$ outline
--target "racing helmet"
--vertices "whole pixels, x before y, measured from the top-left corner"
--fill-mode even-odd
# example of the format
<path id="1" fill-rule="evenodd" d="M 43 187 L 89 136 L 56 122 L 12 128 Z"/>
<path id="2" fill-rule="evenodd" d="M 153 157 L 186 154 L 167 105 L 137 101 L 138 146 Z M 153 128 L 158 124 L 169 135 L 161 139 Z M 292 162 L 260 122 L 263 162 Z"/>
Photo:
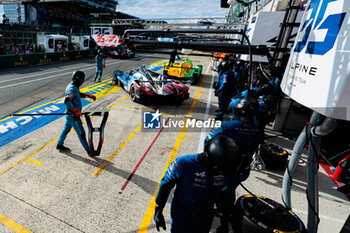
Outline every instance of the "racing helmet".
<path id="1" fill-rule="evenodd" d="M 226 173 L 236 172 L 240 168 L 242 161 L 242 155 L 237 145 L 233 139 L 227 136 L 222 135 L 218 135 L 213 138 L 206 143 L 204 150 L 203 156 L 207 166 L 212 172 L 216 172 L 220 171 Z"/>
<path id="2" fill-rule="evenodd" d="M 249 96 L 250 97 L 245 97 L 240 100 L 236 105 L 234 109 L 234 113 L 236 116 L 243 117 L 248 117 L 248 118 L 252 117 L 259 112 L 259 104 L 256 98 Z"/>
<path id="3" fill-rule="evenodd" d="M 233 64 L 232 63 L 230 60 L 224 60 L 221 64 L 221 71 L 224 72 L 225 72 L 231 69 Z"/>
<path id="4" fill-rule="evenodd" d="M 84 81 L 85 77 L 85 73 L 83 71 L 77 70 L 73 72 L 72 79 L 73 84 L 77 86 L 78 87 L 80 87 Z"/>
<path id="5" fill-rule="evenodd" d="M 102 55 L 102 50 L 100 48 L 97 52 L 98 55 Z"/>
<path id="6" fill-rule="evenodd" d="M 258 91 L 259 95 L 267 95 L 272 93 L 274 89 L 272 85 L 269 83 L 267 83 L 263 85 Z"/>

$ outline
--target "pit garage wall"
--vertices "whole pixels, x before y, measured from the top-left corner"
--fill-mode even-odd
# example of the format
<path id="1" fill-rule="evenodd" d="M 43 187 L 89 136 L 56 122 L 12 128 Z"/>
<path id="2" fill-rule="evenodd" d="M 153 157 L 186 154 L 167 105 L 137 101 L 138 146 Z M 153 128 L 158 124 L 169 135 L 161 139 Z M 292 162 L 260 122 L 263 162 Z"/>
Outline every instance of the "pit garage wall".
<path id="1" fill-rule="evenodd" d="M 45 53 L 26 54 L 20 55 L 10 55 L 0 56 L 0 69 L 8 69 L 14 67 L 26 66 L 31 65 L 46 64 L 50 63 L 67 61 L 72 60 L 87 58 L 93 58 L 96 54 L 97 49 L 88 49 L 90 50 L 72 51 L 63 52 Z"/>

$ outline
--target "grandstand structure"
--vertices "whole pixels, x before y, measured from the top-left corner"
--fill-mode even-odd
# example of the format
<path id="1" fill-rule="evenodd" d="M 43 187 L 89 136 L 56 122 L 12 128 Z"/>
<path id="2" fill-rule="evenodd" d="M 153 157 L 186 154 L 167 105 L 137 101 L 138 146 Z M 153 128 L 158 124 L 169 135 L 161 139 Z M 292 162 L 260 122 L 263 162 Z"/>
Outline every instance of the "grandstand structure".
<path id="1" fill-rule="evenodd" d="M 20 16 L 17 22 L 11 22 L 4 24 L 0 24 L 0 33 L 2 36 L 2 41 L 0 41 L 0 55 L 9 54 L 12 45 L 15 44 L 20 53 L 25 53 L 25 47 L 28 42 L 33 45 L 33 52 L 40 52 L 40 49 L 34 46 L 38 44 L 38 35 L 49 34 L 60 34 L 68 36 L 73 35 L 85 35 L 90 34 L 90 25 L 98 23 L 111 23 L 114 18 L 136 18 L 116 11 L 119 0 L 30 0 L 6 0 L 0 2 L 0 4 L 7 5 L 11 4 L 16 6 L 20 9 L 25 9 L 25 14 Z"/>

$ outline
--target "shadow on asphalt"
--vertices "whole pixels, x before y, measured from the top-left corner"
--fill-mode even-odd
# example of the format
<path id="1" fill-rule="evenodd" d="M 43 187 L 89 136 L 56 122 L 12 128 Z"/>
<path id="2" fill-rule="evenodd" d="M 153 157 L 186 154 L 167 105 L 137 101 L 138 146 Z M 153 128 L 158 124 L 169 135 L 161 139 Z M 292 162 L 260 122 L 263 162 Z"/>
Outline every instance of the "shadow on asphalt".
<path id="1" fill-rule="evenodd" d="M 111 163 L 104 159 L 102 159 L 98 157 L 89 157 L 86 155 L 87 157 L 83 157 L 79 155 L 69 152 L 60 152 L 74 159 L 90 165 L 99 169 L 102 164 L 106 163 L 109 165 L 103 171 L 108 172 L 123 178 L 126 180 L 128 179 L 131 173 L 113 166 L 113 163 Z M 152 196 L 154 193 L 158 184 L 157 182 L 136 174 L 133 174 L 132 178 L 129 181 L 133 183 Z M 169 199 L 171 199 L 169 197 L 168 202 L 169 203 L 170 203 Z M 122 187 L 122 184 L 119 185 Z"/>

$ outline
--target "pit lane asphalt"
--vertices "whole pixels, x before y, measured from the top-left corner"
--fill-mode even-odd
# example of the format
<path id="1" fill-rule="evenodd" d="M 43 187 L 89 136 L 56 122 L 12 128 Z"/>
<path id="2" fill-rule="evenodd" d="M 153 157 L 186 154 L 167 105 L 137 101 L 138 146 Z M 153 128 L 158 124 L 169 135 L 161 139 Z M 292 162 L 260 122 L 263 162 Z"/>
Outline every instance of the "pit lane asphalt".
<path id="1" fill-rule="evenodd" d="M 154 110 L 156 106 L 152 108 L 133 103 L 127 97 L 127 93 L 121 89 L 99 100 L 92 104 L 113 100 L 110 110 L 110 116 L 105 129 L 105 139 L 101 156 L 96 158 L 89 158 L 83 150 L 76 136 L 72 133 L 68 135 L 66 146 L 72 148 L 71 153 L 62 154 L 55 150 L 57 137 L 63 125 L 64 119 L 60 119 L 1 148 L 0 180 L 1 186 L 0 195 L 2 200 L 0 210 L 0 221 L 7 226 L 0 230 L 8 232 L 27 229 L 33 232 L 134 232 L 149 226 L 153 229 L 153 224 L 144 217 L 149 205 L 163 171 L 165 164 L 170 163 L 176 156 L 181 143 L 189 145 L 191 139 L 183 136 L 188 131 L 183 131 L 179 138 L 179 130 L 172 132 L 163 130 L 156 139 L 158 132 L 144 132 L 140 130 L 141 116 L 140 108 Z M 191 114 L 201 102 L 197 101 L 201 95 L 199 86 L 192 86 L 191 91 L 191 97 L 180 106 L 161 106 L 161 110 L 169 114 Z M 32 67 L 14 71 L 27 76 L 38 77 L 36 71 L 43 67 Z M 143 60 L 138 62 L 134 60 L 123 60 L 119 63 L 125 66 L 117 69 L 126 70 L 138 64 L 148 64 Z M 57 92 L 62 92 L 70 79 L 70 75 L 66 74 L 61 88 L 57 88 Z M 94 73 L 94 63 L 90 62 L 93 67 L 88 75 L 87 84 Z M 46 73 L 60 70 L 53 65 Z M 195 153 L 191 147 L 186 146 L 187 153 Z M 115 66 L 108 71 L 109 63 L 104 73 L 111 73 Z M 153 56 L 146 55 L 149 61 L 155 61 Z M 130 177 L 136 167 L 140 163 L 132 178 Z M 195 63 L 202 64 L 200 60 L 193 59 Z M 29 73 L 27 69 L 34 69 L 35 73 Z M 197 148 L 198 137 L 193 141 Z M 73 64 L 71 70 L 75 70 L 77 65 Z M 28 82 L 29 86 L 36 82 Z M 13 80 L 19 76 L 12 76 Z M 159 161 L 164 164 L 158 166 Z M 44 79 L 46 74 L 41 74 Z M 205 112 L 198 108 L 199 112 Z M 149 153 L 145 153 L 149 147 Z M 47 98 L 55 97 L 51 95 Z M 8 75 L 12 72 L 7 71 Z"/>
<path id="2" fill-rule="evenodd" d="M 217 77 L 208 69 L 209 58 L 193 57 L 194 64 L 203 64 L 204 78 L 190 89 L 190 98 L 181 105 L 146 106 L 134 103 L 129 99 L 127 93 L 121 89 L 94 102 L 90 105 L 98 105 L 104 102 L 110 102 L 110 115 L 105 130 L 105 140 L 100 157 L 93 158 L 87 157 L 74 131 L 68 135 L 65 145 L 73 150 L 69 153 L 59 153 L 55 148 L 57 138 L 63 126 L 64 118 L 60 119 L 5 146 L 0 148 L 0 230 L 7 232 L 149 232 L 156 232 L 152 218 L 155 193 L 166 168 L 174 158 L 182 155 L 196 153 L 202 142 L 202 136 L 207 134 L 209 130 L 200 131 L 188 128 L 168 129 L 149 131 L 140 128 L 142 121 L 142 110 L 153 110 L 157 109 L 166 114 L 191 115 L 198 119 L 204 119 L 207 107 L 209 116 L 213 116 L 217 105 L 217 98 L 212 97 L 208 105 L 211 81 Z M 320 213 L 321 223 L 319 232 L 338 232 L 349 213 L 349 202 L 335 190 L 335 186 L 320 169 Z M 266 196 L 280 202 L 282 173 L 269 171 L 257 172 L 252 170 L 251 175 L 245 184 L 254 193 Z M 293 189 L 293 206 L 302 220 L 306 223 L 305 173 L 306 165 L 298 166 Z M 290 149 L 292 142 L 284 138 L 276 138 L 277 143 Z M 170 201 L 164 210 L 167 224 L 167 232 L 169 232 L 169 213 Z M 70 78 L 66 78 L 62 85 L 63 89 L 57 91 L 62 92 Z M 101 119 L 97 116 L 92 122 L 97 125 Z M 239 187 L 237 196 L 245 193 Z M 94 73 L 94 69 L 90 69 L 89 78 Z M 162 115 L 166 119 L 172 115 Z M 126 60 L 125 65 L 133 60 Z M 213 228 L 217 226 L 216 218 Z"/>
<path id="3" fill-rule="evenodd" d="M 45 101 L 50 100 L 56 97 L 64 95 L 64 91 L 67 84 L 71 81 L 71 77 L 74 70 L 81 70 L 85 72 L 86 76 L 85 82 L 82 86 L 82 88 L 93 84 L 93 80 L 96 68 L 94 58 L 80 60 L 67 62 L 25 67 L 19 68 L 14 68 L 10 70 L 0 70 L 0 117 L 2 117 L 20 110 Z M 158 60 L 166 58 L 166 55 L 162 54 L 151 54 L 139 53 L 132 59 L 126 60 L 107 58 L 102 80 L 104 80 L 112 77 L 113 70 L 118 69 L 125 71 L 127 71 L 138 65 L 148 65 Z"/>

